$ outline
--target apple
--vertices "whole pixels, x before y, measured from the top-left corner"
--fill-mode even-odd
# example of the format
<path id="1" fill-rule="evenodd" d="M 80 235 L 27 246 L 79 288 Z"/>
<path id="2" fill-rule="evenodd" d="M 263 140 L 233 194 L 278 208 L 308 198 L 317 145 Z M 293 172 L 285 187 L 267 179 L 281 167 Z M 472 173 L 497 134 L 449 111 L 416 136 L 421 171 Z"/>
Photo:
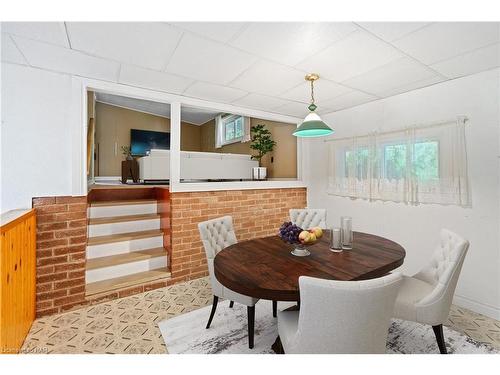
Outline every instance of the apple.
<path id="1" fill-rule="evenodd" d="M 322 228 L 318 227 L 314 227 L 309 230 L 312 233 L 314 233 L 317 239 L 321 238 L 323 234 L 323 232 Z"/>
<path id="2" fill-rule="evenodd" d="M 313 233 L 309 233 L 308 242 L 306 243 L 314 243 L 317 239 L 316 235 Z"/>
<path id="3" fill-rule="evenodd" d="M 305 231 L 300 232 L 299 237 L 298 237 L 300 242 L 303 243 L 307 243 L 308 240 L 311 234 L 307 231 L 303 230 Z"/>

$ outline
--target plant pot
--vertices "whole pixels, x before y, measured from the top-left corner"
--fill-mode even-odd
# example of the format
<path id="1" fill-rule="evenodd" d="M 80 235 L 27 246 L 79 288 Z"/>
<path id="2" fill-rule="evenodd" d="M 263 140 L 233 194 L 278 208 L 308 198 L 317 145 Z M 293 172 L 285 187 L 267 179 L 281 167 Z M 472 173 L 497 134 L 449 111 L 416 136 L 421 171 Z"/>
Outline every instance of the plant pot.
<path id="1" fill-rule="evenodd" d="M 128 156 L 127 154 L 126 160 L 130 161 L 133 160 L 134 160 L 132 156 L 129 154 Z"/>
<path id="2" fill-rule="evenodd" d="M 265 167 L 253 167 L 252 170 L 252 175 L 254 180 L 265 180 L 267 175 L 267 168 Z"/>

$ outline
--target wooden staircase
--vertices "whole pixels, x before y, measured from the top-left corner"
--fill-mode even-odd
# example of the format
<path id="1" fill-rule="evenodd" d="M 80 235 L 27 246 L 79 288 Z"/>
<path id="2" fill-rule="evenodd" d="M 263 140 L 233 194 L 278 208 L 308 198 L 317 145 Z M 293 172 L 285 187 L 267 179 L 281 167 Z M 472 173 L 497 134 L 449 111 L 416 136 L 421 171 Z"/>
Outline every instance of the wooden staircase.
<path id="1" fill-rule="evenodd" d="M 86 276 L 86 295 L 90 296 L 154 281 L 160 279 L 169 278 L 167 250 L 163 247 L 163 232 L 160 228 L 160 216 L 157 210 L 158 204 L 155 199 L 138 199 L 134 200 L 105 201 L 92 202 L 89 209 Z"/>

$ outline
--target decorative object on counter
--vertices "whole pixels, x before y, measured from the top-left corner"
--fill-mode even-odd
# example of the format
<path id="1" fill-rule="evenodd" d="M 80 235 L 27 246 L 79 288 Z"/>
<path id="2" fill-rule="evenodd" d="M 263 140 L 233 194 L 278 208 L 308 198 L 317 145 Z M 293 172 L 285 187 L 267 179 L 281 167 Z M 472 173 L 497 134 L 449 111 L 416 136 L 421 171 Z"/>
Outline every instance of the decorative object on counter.
<path id="1" fill-rule="evenodd" d="M 299 256 L 307 256 L 311 254 L 306 247 L 312 245 L 317 242 L 319 238 L 321 238 L 323 234 L 323 230 L 318 227 L 311 228 L 307 230 L 305 230 L 296 225 L 291 222 L 286 222 L 282 224 L 279 230 L 279 236 L 282 240 L 291 244 L 295 245 L 295 247 L 291 252 L 292 255 Z"/>
<path id="2" fill-rule="evenodd" d="M 342 216 L 341 219 L 341 231 L 342 245 L 342 249 L 348 249 L 348 250 L 352 249 L 353 242 L 352 223 L 352 218 L 348 216 Z"/>
<path id="3" fill-rule="evenodd" d="M 331 231 L 330 244 L 330 250 L 334 252 L 342 252 L 342 242 L 341 229 L 337 227 L 333 227 Z"/>
<path id="4" fill-rule="evenodd" d="M 267 168 L 261 166 L 261 160 L 267 153 L 272 152 L 276 143 L 272 138 L 271 132 L 262 124 L 259 124 L 251 127 L 251 141 L 250 148 L 257 151 L 257 155 L 253 155 L 252 159 L 259 161 L 259 167 L 254 167 L 252 171 L 253 179 L 260 180 L 266 179 L 267 175 Z"/>
<path id="5" fill-rule="evenodd" d="M 131 178 L 135 184 L 139 181 L 139 166 L 137 160 L 133 159 L 132 160 L 128 160 L 122 161 L 121 170 L 122 174 L 121 176 L 121 180 L 122 184 L 126 184 L 128 179 Z"/>
<path id="6" fill-rule="evenodd" d="M 255 180 L 265 180 L 267 176 L 267 168 L 265 167 L 253 167 L 252 170 L 252 178 Z"/>
<path id="7" fill-rule="evenodd" d="M 121 146 L 122 153 L 126 158 L 127 162 L 128 161 L 134 160 L 131 154 L 131 150 L 130 146 Z"/>

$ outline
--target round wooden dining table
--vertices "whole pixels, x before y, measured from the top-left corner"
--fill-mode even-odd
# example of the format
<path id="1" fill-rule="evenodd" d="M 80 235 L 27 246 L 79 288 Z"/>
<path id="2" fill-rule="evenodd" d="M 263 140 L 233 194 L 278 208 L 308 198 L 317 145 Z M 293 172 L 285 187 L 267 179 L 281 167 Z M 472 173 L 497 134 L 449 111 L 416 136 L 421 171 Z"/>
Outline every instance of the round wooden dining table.
<path id="1" fill-rule="evenodd" d="M 380 277 L 402 265 L 406 254 L 402 246 L 390 240 L 376 235 L 358 232 L 353 232 L 353 249 L 334 252 L 329 249 L 329 230 L 323 236 L 317 243 L 308 247 L 311 254 L 302 258 L 291 254 L 294 246 L 283 241 L 277 236 L 253 239 L 237 243 L 222 250 L 216 255 L 214 262 L 215 277 L 226 287 L 234 291 L 251 297 L 276 301 L 300 301 L 298 280 L 301 275 L 334 280 L 362 280 Z"/>

